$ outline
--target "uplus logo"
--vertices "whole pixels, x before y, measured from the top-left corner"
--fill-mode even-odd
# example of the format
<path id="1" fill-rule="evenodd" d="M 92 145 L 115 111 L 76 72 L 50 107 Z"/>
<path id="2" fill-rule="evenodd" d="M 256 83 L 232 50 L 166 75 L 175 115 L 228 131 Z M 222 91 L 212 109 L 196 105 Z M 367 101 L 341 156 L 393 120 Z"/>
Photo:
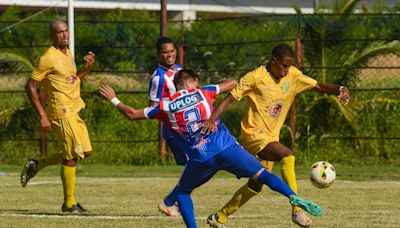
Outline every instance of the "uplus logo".
<path id="1" fill-rule="evenodd" d="M 198 103 L 202 101 L 203 99 L 198 90 L 195 93 L 184 96 L 177 99 L 169 104 L 169 108 L 171 112 L 172 112 L 188 107 Z"/>

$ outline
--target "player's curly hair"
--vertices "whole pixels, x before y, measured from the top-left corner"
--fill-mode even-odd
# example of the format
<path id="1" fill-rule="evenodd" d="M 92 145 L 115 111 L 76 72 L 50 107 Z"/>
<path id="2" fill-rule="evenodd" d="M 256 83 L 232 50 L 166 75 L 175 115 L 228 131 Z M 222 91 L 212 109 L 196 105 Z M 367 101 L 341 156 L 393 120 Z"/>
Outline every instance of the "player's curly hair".
<path id="1" fill-rule="evenodd" d="M 157 40 L 156 45 L 157 53 L 160 53 L 162 50 L 162 45 L 171 43 L 174 44 L 172 40 L 170 38 L 166 37 L 161 37 Z"/>
<path id="2" fill-rule="evenodd" d="M 194 72 L 193 70 L 184 68 L 175 74 L 174 79 L 174 84 L 176 89 L 178 86 L 182 86 L 186 81 L 190 79 L 194 80 L 198 80 L 200 79 L 199 75 Z"/>
<path id="3" fill-rule="evenodd" d="M 294 52 L 292 48 L 285 44 L 280 44 L 276 46 L 275 46 L 272 51 L 272 57 L 275 57 L 277 59 L 283 59 L 285 57 L 295 57 L 295 56 Z"/>

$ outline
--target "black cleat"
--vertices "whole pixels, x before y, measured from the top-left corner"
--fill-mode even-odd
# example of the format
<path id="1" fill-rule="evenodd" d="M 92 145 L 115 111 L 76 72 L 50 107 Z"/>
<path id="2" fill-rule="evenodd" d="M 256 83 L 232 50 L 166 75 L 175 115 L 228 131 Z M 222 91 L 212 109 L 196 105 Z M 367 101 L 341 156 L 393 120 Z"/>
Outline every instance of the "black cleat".
<path id="1" fill-rule="evenodd" d="M 22 171 L 20 176 L 20 180 L 22 187 L 25 187 L 31 178 L 32 178 L 37 174 L 36 167 L 38 163 L 36 160 L 30 159 L 32 160 L 27 160 L 24 165 L 24 167 Z"/>
<path id="2" fill-rule="evenodd" d="M 79 204 L 81 203 L 78 203 L 74 205 L 70 208 L 67 208 L 65 204 L 62 205 L 62 212 L 74 212 L 74 211 L 82 213 L 88 212 L 89 211 L 85 209 Z"/>

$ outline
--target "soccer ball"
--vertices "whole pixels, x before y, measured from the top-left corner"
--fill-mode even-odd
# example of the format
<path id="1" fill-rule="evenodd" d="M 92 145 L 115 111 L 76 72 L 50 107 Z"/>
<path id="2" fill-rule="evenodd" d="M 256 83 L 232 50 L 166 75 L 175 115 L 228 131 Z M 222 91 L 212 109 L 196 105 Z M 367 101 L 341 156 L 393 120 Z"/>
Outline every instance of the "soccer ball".
<path id="1" fill-rule="evenodd" d="M 326 188 L 332 185 L 334 181 L 336 178 L 336 173 L 335 169 L 330 163 L 323 161 L 319 161 L 315 163 L 310 167 L 310 177 L 311 183 L 315 186 L 319 188 Z"/>

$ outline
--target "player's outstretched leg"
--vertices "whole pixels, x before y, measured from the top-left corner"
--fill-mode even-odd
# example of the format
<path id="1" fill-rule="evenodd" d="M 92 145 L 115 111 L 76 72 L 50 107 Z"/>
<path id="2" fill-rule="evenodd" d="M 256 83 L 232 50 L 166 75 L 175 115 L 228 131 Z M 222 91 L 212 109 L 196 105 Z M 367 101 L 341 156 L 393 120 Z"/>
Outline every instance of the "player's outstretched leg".
<path id="1" fill-rule="evenodd" d="M 311 201 L 303 199 L 294 193 L 285 182 L 283 182 L 280 178 L 275 175 L 264 170 L 265 171 L 262 171 L 258 178 L 258 181 L 265 184 L 273 190 L 278 192 L 288 197 L 290 201 L 291 205 L 300 207 L 301 208 L 310 214 L 316 216 L 321 216 L 322 214 L 322 210 L 318 205 Z"/>
<path id="2" fill-rule="evenodd" d="M 301 208 L 310 214 L 316 216 L 320 216 L 323 214 L 322 210 L 319 205 L 309 200 L 304 199 L 300 197 L 297 195 L 291 195 L 289 199 L 290 203 L 294 206 L 297 206 Z"/>
<path id="3" fill-rule="evenodd" d="M 23 169 L 20 176 L 20 180 L 22 187 L 25 187 L 31 178 L 33 178 L 37 173 L 36 167 L 38 163 L 36 160 L 30 159 L 25 162 Z"/>

